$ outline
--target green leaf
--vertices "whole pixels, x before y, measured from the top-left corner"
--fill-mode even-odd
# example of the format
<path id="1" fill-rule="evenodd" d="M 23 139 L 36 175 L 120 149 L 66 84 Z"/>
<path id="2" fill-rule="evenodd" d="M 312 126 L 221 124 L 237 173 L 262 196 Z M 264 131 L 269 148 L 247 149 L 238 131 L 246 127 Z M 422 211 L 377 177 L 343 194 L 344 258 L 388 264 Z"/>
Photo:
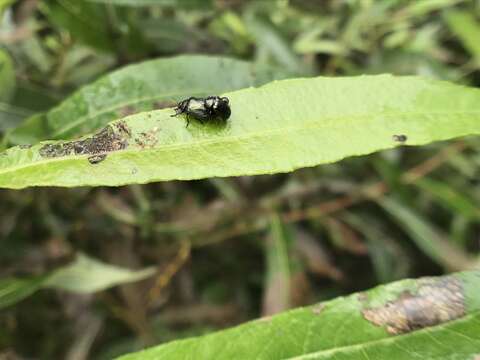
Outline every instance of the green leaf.
<path id="1" fill-rule="evenodd" d="M 21 110 L 9 103 L 13 96 L 16 84 L 13 63 L 8 53 L 0 49 L 0 132 L 4 131 L 8 128 L 16 125 L 18 121 L 25 113 Z M 1 14 L 1 7 L 2 5 L 0 1 L 0 16 Z M 0 143 L 0 149 L 4 148 Z M 6 2 L 5 6 L 9 4 Z"/>
<path id="2" fill-rule="evenodd" d="M 248 29 L 256 41 L 258 47 L 264 52 L 270 53 L 277 62 L 292 72 L 301 74 L 305 72 L 306 65 L 299 60 L 295 55 L 285 39 L 284 40 L 273 25 L 263 17 L 254 15 L 253 13 L 249 13 L 246 17 L 246 24 Z"/>
<path id="3" fill-rule="evenodd" d="M 339 298 L 312 306 L 293 310 L 279 315 L 250 322 L 237 327 L 205 336 L 172 342 L 118 358 L 122 360 L 177 359 L 255 359 L 259 360 L 312 359 L 330 359 L 409 360 L 413 358 L 442 360 L 461 359 L 473 359 L 480 349 L 480 299 L 477 292 L 480 287 L 480 271 L 471 271 L 443 277 L 400 281 L 365 292 Z"/>
<path id="4" fill-rule="evenodd" d="M 27 118 L 31 117 L 35 112 L 47 110 L 57 102 L 57 99 L 43 89 L 32 87 L 27 84 L 20 84 L 22 83 L 16 85 L 15 93 L 8 103 L 0 102 L 0 131 L 2 131 L 16 127 Z M 35 134 L 28 132 L 27 136 L 31 135 L 34 140 L 36 140 Z"/>
<path id="5" fill-rule="evenodd" d="M 226 92 L 251 86 L 257 86 L 278 78 L 284 78 L 289 74 L 281 69 L 258 67 L 247 62 L 221 57 L 193 56 L 180 56 L 171 58 L 153 60 L 125 67 L 109 74 L 89 85 L 82 88 L 48 113 L 28 119 L 25 123 L 8 134 L 8 141 L 13 144 L 35 143 L 47 139 L 66 139 L 93 131 L 102 127 L 112 120 L 122 118 L 130 114 L 160 108 L 184 98 L 192 96 L 201 96 Z"/>
<path id="6" fill-rule="evenodd" d="M 188 128 L 183 117 L 171 117 L 173 109 L 139 113 L 111 124 L 95 135 L 75 141 L 42 143 L 27 149 L 13 147 L 0 154 L 0 187 L 19 188 L 30 186 L 49 186 L 118 185 L 178 179 L 182 180 L 212 177 L 279 173 L 340 160 L 348 156 L 367 154 L 403 144 L 420 145 L 461 136 L 480 133 L 480 90 L 414 77 L 381 76 L 299 79 L 276 81 L 260 88 L 249 88 L 226 94 L 230 100 L 232 115 L 225 125 L 217 123 L 201 124 L 194 120 Z M 95 105 L 95 94 L 90 94 L 89 101 Z"/>
<path id="7" fill-rule="evenodd" d="M 0 102 L 0 119 L 1 117 L 0 126 L 0 132 L 1 132 L 14 127 L 23 119 L 28 116 L 32 114 L 28 109 L 21 108 L 14 105 L 8 103 Z"/>
<path id="8" fill-rule="evenodd" d="M 108 52 L 113 51 L 115 42 L 107 18 L 105 8 L 99 4 L 90 3 L 84 0 L 53 0 L 55 1 L 41 2 L 40 7 L 42 11 L 56 27 L 63 31 L 67 30 L 75 38 L 82 42 L 99 50 Z"/>
<path id="9" fill-rule="evenodd" d="M 422 215 L 396 201 L 390 198 L 382 198 L 378 203 L 382 206 L 401 224 L 403 229 L 407 232 L 418 247 L 433 260 L 451 270 L 460 270 L 472 268 L 476 265 L 476 261 L 454 243 L 449 241 L 438 231 L 424 219 Z"/>
<path id="10" fill-rule="evenodd" d="M 74 263 L 70 265 L 55 271 L 47 278 L 43 286 L 66 290 L 79 293 L 91 293 L 103 290 L 119 284 L 141 280 L 147 278 L 155 273 L 155 268 L 148 268 L 136 271 L 129 270 L 99 262 L 84 255 L 80 254 Z"/>
<path id="11" fill-rule="evenodd" d="M 469 191 L 465 191 L 466 194 L 463 194 L 458 191 L 449 184 L 428 178 L 423 178 L 415 181 L 414 185 L 431 194 L 446 208 L 450 209 L 454 213 L 463 215 L 465 218 L 480 221 L 480 209 L 474 200 L 467 195 L 472 193 Z"/>
<path id="12" fill-rule="evenodd" d="M 474 15 L 465 11 L 449 11 L 446 16 L 447 23 L 451 30 L 460 40 L 466 49 L 477 62 L 480 62 L 480 25 Z"/>
<path id="13" fill-rule="evenodd" d="M 88 0 L 88 1 L 108 4 L 122 6 L 132 6 L 136 7 L 143 6 L 151 6 L 155 5 L 160 6 L 168 6 L 186 8 L 207 8 L 211 7 L 213 3 L 212 0 Z"/>
<path id="14" fill-rule="evenodd" d="M 0 279 L 0 310 L 6 307 L 14 304 L 33 294 L 35 292 L 41 288 L 42 284 L 45 280 L 45 277 L 41 276 L 42 277 L 36 277 L 24 279 L 12 278 Z"/>
<path id="15" fill-rule="evenodd" d="M 90 258 L 83 254 L 79 254 L 74 262 L 51 273 L 40 276 L 22 279 L 16 278 L 0 279 L 0 309 L 13 304 L 27 297 L 42 288 L 50 288 L 61 289 L 77 293 L 91 293 L 107 289 L 114 286 L 126 283 L 142 280 L 154 274 L 156 268 L 147 268 L 140 270 L 130 270 L 106 264 Z"/>
<path id="16" fill-rule="evenodd" d="M 8 54 L 4 51 L 0 49 L 0 105 L 4 101 L 8 101 L 12 97 L 15 86 L 15 75 L 12 61 Z"/>
<path id="17" fill-rule="evenodd" d="M 413 2 L 403 9 L 402 11 L 407 17 L 411 16 L 416 17 L 424 16 L 433 11 L 437 11 L 443 9 L 454 6 L 459 3 L 466 1 L 464 0 L 425 0 Z"/>

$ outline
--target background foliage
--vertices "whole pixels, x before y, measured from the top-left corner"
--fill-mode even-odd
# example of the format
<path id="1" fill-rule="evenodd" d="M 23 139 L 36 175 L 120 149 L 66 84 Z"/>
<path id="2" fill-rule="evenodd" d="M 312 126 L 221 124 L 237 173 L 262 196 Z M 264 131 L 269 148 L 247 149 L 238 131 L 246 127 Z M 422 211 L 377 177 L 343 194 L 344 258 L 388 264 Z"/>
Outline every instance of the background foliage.
<path id="1" fill-rule="evenodd" d="M 0 347 L 3 355 L 45 358 L 108 358 L 147 346 L 228 327 L 247 320 L 350 293 L 406 277 L 442 274 L 450 270 L 463 270 L 478 262 L 480 208 L 479 178 L 480 148 L 475 137 L 418 148 L 401 147 L 369 156 L 281 175 L 170 182 L 115 188 L 35 188 L 18 191 L 0 190 L 0 284 L 5 292 L 0 295 Z M 479 1 L 440 0 L 408 1 L 339 0 L 319 1 L 159 0 L 155 1 L 87 0 L 0 0 L 1 23 L 0 34 L 0 131 L 4 134 L 2 147 L 36 141 L 45 134 L 42 119 L 48 118 L 52 108 L 83 86 L 113 70 L 144 60 L 189 54 L 226 56 L 250 62 L 262 77 L 250 79 L 253 86 L 273 78 L 320 75 L 331 76 L 386 73 L 416 74 L 473 86 L 480 85 Z M 156 276 L 105 291 L 96 291 L 145 277 L 154 265 L 158 271 Z M 85 270 L 102 280 L 85 291 Z M 140 109 L 165 106 L 178 99 L 173 97 L 161 103 L 142 103 Z M 63 138 L 93 130 L 96 126 L 60 133 Z M 231 74 L 245 80 L 241 64 Z M 123 108 L 124 116 L 139 109 Z M 64 288 L 84 293 L 73 294 Z M 56 290 L 39 290 L 51 286 Z"/>

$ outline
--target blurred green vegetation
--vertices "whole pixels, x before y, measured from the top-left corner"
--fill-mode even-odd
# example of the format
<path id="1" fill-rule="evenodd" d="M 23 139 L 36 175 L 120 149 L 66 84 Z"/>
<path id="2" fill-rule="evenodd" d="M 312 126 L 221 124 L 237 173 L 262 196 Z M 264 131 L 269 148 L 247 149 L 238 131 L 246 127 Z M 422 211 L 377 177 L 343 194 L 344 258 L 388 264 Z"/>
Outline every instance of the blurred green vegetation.
<path id="1" fill-rule="evenodd" d="M 473 267 L 480 249 L 480 145 L 477 138 L 465 139 L 418 148 L 403 147 L 365 157 L 348 159 L 338 163 L 279 175 L 172 182 L 114 188 L 35 188 L 18 191 L 0 190 L 0 278 L 22 277 L 37 279 L 70 262 L 78 252 L 119 267 L 134 269 L 156 266 L 159 274 L 146 280 L 99 292 L 79 295 L 61 290 L 43 290 L 0 312 L 0 356 L 47 359 L 105 359 L 147 346 L 227 327 L 264 315 L 338 296 L 402 278 L 439 274 Z M 480 0 L 324 0 L 257 1 L 237 0 L 95 0 L 0 0 L 0 133 L 11 131 L 32 115 L 49 110 L 80 87 L 117 68 L 143 60 L 186 54 L 207 54 L 251 61 L 256 67 L 279 67 L 291 74 L 336 76 L 385 73 L 420 75 L 475 86 L 480 86 Z"/>

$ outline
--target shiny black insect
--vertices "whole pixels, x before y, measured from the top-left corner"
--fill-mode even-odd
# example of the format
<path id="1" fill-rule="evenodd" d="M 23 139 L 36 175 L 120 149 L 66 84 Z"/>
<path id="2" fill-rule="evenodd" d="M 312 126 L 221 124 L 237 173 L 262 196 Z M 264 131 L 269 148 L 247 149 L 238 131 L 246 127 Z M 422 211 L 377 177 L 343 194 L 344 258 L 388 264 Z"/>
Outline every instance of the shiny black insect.
<path id="1" fill-rule="evenodd" d="M 177 116 L 182 114 L 186 114 L 187 126 L 189 125 L 190 117 L 201 122 L 202 124 L 213 120 L 220 120 L 224 122 L 231 116 L 231 110 L 229 104 L 229 99 L 225 97 L 210 96 L 205 98 L 201 98 L 191 97 L 178 103 L 174 110 L 176 112 L 173 116 Z"/>
<path id="2" fill-rule="evenodd" d="M 400 135 L 393 135 L 392 138 L 394 141 L 404 143 L 402 142 L 406 142 L 408 138 L 407 137 L 406 135 L 402 134 Z"/>

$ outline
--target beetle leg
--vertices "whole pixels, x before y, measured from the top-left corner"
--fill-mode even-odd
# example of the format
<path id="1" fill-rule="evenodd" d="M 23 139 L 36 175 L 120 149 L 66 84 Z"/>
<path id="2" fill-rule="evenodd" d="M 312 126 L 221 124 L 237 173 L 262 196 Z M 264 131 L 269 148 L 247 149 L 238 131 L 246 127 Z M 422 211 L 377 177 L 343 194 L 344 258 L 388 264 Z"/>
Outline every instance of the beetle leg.
<path id="1" fill-rule="evenodd" d="M 175 114 L 169 116 L 174 117 L 175 117 L 183 112 L 181 108 L 178 106 L 173 109 L 175 112 Z"/>

